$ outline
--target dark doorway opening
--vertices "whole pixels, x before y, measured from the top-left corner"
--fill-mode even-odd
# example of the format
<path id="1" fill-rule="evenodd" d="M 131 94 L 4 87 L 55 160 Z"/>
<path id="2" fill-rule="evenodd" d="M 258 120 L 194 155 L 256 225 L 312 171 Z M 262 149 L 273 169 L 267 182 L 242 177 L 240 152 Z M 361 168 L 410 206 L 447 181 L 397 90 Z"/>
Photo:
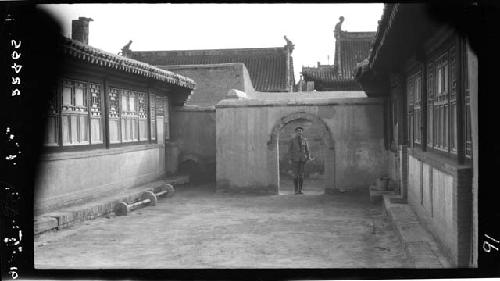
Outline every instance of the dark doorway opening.
<path id="1" fill-rule="evenodd" d="M 290 161 L 288 150 L 290 141 L 295 137 L 295 128 L 299 126 L 304 129 L 304 135 L 307 139 L 310 150 L 311 156 L 313 160 L 306 162 L 304 169 L 305 173 L 302 192 L 306 195 L 317 195 L 324 194 L 325 186 L 325 164 L 327 152 L 327 145 L 324 139 L 327 133 L 323 124 L 316 120 L 309 120 L 299 118 L 289 122 L 280 129 L 278 137 L 279 169 L 279 194 L 284 195 L 294 194 L 294 180 L 295 175 L 293 170 L 293 165 Z"/>

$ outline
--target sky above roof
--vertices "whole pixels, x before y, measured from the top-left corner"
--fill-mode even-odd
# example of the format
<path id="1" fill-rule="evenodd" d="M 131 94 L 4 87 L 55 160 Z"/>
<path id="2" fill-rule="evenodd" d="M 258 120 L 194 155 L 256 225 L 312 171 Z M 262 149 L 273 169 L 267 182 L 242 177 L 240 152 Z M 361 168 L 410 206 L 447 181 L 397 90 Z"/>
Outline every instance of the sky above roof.
<path id="1" fill-rule="evenodd" d="M 61 25 L 65 36 L 71 38 L 71 21 L 81 16 L 93 18 L 89 28 L 89 45 L 117 54 L 128 41 L 132 39 L 131 49 L 135 51 L 213 49 L 234 48 L 256 48 L 283 47 L 286 43 L 282 36 L 286 35 L 296 47 L 292 54 L 294 60 L 295 80 L 299 80 L 302 66 L 314 66 L 319 62 L 323 64 L 333 64 L 334 52 L 334 42 L 333 30 L 340 16 L 344 16 L 345 20 L 341 29 L 345 31 L 376 31 L 378 22 L 382 18 L 383 4 L 369 3 L 371 4 L 44 4 L 39 6 L 54 16 Z"/>

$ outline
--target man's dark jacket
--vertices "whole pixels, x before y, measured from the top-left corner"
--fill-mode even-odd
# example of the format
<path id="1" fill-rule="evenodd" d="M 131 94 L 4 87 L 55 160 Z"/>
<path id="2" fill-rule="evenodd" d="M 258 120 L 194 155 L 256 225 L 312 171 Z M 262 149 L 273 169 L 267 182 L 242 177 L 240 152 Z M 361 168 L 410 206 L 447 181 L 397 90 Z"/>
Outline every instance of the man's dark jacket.
<path id="1" fill-rule="evenodd" d="M 292 138 L 289 143 L 289 151 L 290 159 L 295 162 L 303 161 L 304 162 L 308 160 L 309 160 L 309 148 L 308 143 L 306 138 L 304 137 L 299 138 L 297 135 L 296 137 Z"/>

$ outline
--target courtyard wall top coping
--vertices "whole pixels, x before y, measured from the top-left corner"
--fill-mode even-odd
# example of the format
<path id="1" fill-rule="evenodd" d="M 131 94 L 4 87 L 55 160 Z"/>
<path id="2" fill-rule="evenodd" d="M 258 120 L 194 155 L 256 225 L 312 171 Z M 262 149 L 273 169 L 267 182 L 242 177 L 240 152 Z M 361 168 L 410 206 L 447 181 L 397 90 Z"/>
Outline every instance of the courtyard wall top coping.
<path id="1" fill-rule="evenodd" d="M 249 98 L 234 98 L 221 100 L 216 106 L 216 108 L 231 107 L 242 107 L 265 106 L 276 106 L 299 105 L 323 105 L 346 104 L 375 104 L 383 103 L 383 98 L 368 98 L 364 91 L 326 91 L 322 92 L 314 91 L 312 92 L 293 92 L 295 93 L 281 92 L 276 93 L 270 92 L 254 92 L 249 95 Z"/>
<path id="2" fill-rule="evenodd" d="M 295 92 L 291 93 L 287 92 L 263 92 L 255 91 L 251 93 L 247 93 L 248 95 L 257 99 L 266 100 L 270 99 L 275 100 L 309 98 L 317 99 L 346 98 L 361 98 L 368 97 L 364 91 L 311 91 Z"/>
<path id="3" fill-rule="evenodd" d="M 174 110 L 178 112 L 214 112 L 215 110 L 215 106 L 213 105 L 202 106 L 200 105 L 186 105 L 184 106 L 180 106 L 174 107 Z"/>
<path id="4" fill-rule="evenodd" d="M 294 99 L 266 99 L 268 100 L 260 99 L 229 99 L 221 100 L 216 106 L 216 108 L 239 107 L 253 107 L 276 106 L 300 106 L 307 105 L 305 106 L 318 105 L 360 105 L 379 104 L 383 104 L 383 98 L 296 98 Z"/>

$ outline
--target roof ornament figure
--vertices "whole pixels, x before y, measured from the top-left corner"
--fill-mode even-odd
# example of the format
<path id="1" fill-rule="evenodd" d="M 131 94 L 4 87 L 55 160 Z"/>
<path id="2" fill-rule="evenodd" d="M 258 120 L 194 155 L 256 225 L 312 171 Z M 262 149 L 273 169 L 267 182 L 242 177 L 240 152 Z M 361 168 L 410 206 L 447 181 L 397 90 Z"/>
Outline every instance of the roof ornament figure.
<path id="1" fill-rule="evenodd" d="M 132 40 L 128 40 L 130 41 L 120 50 L 122 51 L 117 54 L 119 55 L 123 55 L 121 56 L 129 57 L 129 55 L 132 51 L 131 52 L 130 45 L 131 45 L 133 41 Z"/>
<path id="2" fill-rule="evenodd" d="M 340 36 L 342 31 L 341 28 L 342 24 L 344 20 L 344 17 L 342 16 L 339 17 L 339 21 L 335 26 L 334 32 L 334 36 L 337 40 Z"/>
<path id="3" fill-rule="evenodd" d="M 284 38 L 287 43 L 284 47 L 288 49 L 289 49 L 290 53 L 294 50 L 294 44 L 288 39 L 286 35 L 284 35 Z"/>

